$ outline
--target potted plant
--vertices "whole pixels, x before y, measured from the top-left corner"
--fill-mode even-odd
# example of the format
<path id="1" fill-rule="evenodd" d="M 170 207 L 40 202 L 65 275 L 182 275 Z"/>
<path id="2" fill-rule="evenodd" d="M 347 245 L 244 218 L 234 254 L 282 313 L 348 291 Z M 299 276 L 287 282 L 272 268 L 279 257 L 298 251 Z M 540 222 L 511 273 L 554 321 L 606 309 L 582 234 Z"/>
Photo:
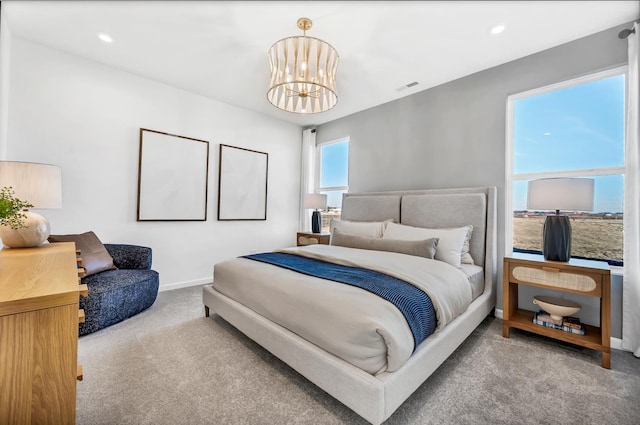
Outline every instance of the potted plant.
<path id="1" fill-rule="evenodd" d="M 0 225 L 9 227 L 15 230 L 24 227 L 24 222 L 27 217 L 22 211 L 26 208 L 30 208 L 34 206 L 26 202 L 16 198 L 12 186 L 4 187 L 0 190 Z M 2 249 L 2 244 L 0 240 L 0 249 Z"/>

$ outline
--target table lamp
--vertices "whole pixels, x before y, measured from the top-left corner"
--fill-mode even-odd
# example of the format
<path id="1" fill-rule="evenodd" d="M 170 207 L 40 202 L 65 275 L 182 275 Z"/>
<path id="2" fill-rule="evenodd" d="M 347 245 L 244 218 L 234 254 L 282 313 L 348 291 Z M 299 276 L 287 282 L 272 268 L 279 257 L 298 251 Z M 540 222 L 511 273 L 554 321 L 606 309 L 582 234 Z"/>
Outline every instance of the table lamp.
<path id="1" fill-rule="evenodd" d="M 321 229 L 321 214 L 319 210 L 323 210 L 326 208 L 327 198 L 327 194 L 304 194 L 304 209 L 314 209 L 311 220 L 312 228 L 312 233 L 320 233 Z"/>
<path id="2" fill-rule="evenodd" d="M 542 250 L 545 260 L 567 262 L 571 259 L 571 226 L 569 216 L 559 214 L 560 210 L 579 211 L 592 211 L 594 200 L 594 179 L 584 178 L 551 178 L 528 181 L 528 195 L 527 210 L 556 210 L 555 214 L 546 216 L 543 227 Z"/>
<path id="3" fill-rule="evenodd" d="M 0 161 L 0 187 L 12 187 L 15 197 L 32 205 L 36 209 L 62 208 L 61 178 L 61 169 L 54 165 L 25 162 L 7 161 Z M 14 229 L 8 226 L 0 226 L 0 237 L 4 245 L 11 248 L 35 247 L 46 241 L 50 233 L 50 225 L 47 219 L 41 215 L 31 211 L 24 211 L 26 218 L 22 228 Z"/>

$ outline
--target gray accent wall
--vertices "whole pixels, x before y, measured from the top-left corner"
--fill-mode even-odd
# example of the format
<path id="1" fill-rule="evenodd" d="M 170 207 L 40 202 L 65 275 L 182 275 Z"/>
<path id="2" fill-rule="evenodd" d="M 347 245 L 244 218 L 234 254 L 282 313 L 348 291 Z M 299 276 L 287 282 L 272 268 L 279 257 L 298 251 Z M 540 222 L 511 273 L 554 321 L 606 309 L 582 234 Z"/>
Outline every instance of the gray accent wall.
<path id="1" fill-rule="evenodd" d="M 616 37 L 619 31 L 632 25 L 628 23 L 492 68 L 417 93 L 319 126 L 316 135 L 318 144 L 347 136 L 350 140 L 349 165 L 349 188 L 350 192 L 483 186 L 496 186 L 498 190 L 498 254 L 500 260 L 505 254 L 505 216 L 504 205 L 507 96 L 623 65 L 627 64 L 627 42 Z M 621 278 L 614 277 L 612 290 L 615 294 L 612 307 L 612 337 L 621 338 Z M 499 259 L 498 309 L 502 307 L 501 284 L 502 264 Z M 588 323 L 598 324 L 598 317 L 582 319 Z"/>

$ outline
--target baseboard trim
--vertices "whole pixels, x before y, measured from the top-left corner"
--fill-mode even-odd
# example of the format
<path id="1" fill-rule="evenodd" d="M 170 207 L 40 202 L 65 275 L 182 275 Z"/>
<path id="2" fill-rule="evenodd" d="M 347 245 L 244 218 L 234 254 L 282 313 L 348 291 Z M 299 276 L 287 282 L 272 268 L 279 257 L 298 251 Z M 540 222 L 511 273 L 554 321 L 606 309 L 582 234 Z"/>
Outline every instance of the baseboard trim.
<path id="1" fill-rule="evenodd" d="M 622 346 L 622 339 L 611 337 L 610 346 L 611 349 L 615 349 L 624 351 L 628 351 L 631 352 L 629 350 L 625 350 Z"/>
<path id="2" fill-rule="evenodd" d="M 194 286 L 203 285 L 212 282 L 212 277 L 207 277 L 209 278 L 204 278 L 187 281 L 173 283 L 164 285 L 160 285 L 158 290 L 161 292 L 172 290 L 189 287 Z"/>
<path id="3" fill-rule="evenodd" d="M 622 346 L 622 339 L 611 337 L 610 340 L 610 348 L 624 351 L 628 351 L 629 350 L 625 350 Z M 503 310 L 495 308 L 495 317 L 501 319 L 503 318 Z"/>

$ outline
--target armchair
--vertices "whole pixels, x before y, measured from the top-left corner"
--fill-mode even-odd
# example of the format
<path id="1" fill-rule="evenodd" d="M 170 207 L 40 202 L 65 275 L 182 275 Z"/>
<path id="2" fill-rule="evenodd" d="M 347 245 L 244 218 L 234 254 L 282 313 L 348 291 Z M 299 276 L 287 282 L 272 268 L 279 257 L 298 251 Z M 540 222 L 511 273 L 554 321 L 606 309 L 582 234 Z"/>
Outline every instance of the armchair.
<path id="1" fill-rule="evenodd" d="M 136 245 L 116 244 L 103 244 L 113 258 L 113 262 L 117 269 L 107 270 L 82 278 L 81 283 L 87 284 L 89 291 L 88 297 L 80 297 L 80 308 L 84 309 L 85 315 L 85 322 L 80 324 L 79 329 L 80 336 L 94 332 L 129 318 L 149 308 L 156 300 L 159 284 L 159 276 L 157 272 L 151 269 L 152 259 L 152 252 L 151 248 Z"/>

